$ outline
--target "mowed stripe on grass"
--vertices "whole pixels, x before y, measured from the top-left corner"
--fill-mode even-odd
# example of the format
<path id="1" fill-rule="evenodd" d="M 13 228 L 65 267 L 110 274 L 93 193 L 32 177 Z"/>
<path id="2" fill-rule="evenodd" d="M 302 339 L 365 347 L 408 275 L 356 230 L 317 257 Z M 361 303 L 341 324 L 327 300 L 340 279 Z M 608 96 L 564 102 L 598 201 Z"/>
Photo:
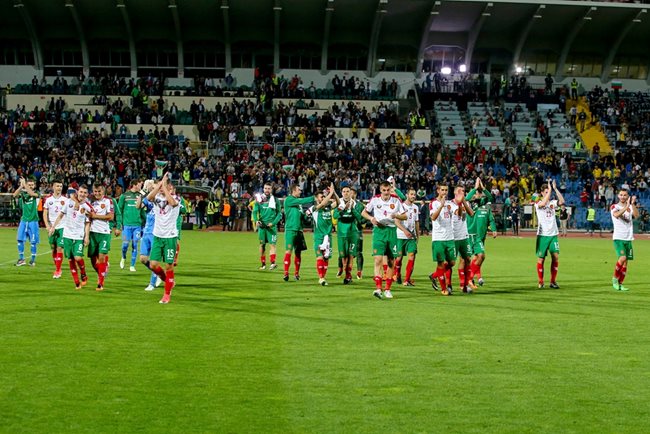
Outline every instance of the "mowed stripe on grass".
<path id="1" fill-rule="evenodd" d="M 282 282 L 282 270 L 258 271 L 257 241 L 253 234 L 205 233 L 184 232 L 176 288 L 169 306 L 158 305 L 162 290 L 146 293 L 148 274 L 141 265 L 135 274 L 118 268 L 120 243 L 113 241 L 112 264 L 104 293 L 94 292 L 94 272 L 86 289 L 75 291 L 66 266 L 62 280 L 51 280 L 52 265 L 48 255 L 40 256 L 36 267 L 3 267 L 0 276 L 0 365 L 0 415 L 4 431 L 283 432 L 644 432 L 650 404 L 648 273 L 644 267 L 650 254 L 647 240 L 637 241 L 627 281 L 630 293 L 616 293 L 610 285 L 615 257 L 610 239 L 561 239 L 560 290 L 537 290 L 533 238 L 500 238 L 487 241 L 486 284 L 477 294 L 445 298 L 431 290 L 427 276 L 432 270 L 429 237 L 420 239 L 413 289 L 395 285 L 395 300 L 373 299 L 371 237 L 365 236 L 365 278 L 345 287 L 336 277 L 336 258 L 330 261 L 329 287 L 318 286 L 313 251 L 303 252 L 302 281 Z M 0 259 L 4 262 L 15 256 L 15 230 L 0 230 Z M 281 234 L 278 258 L 283 254 Z"/>

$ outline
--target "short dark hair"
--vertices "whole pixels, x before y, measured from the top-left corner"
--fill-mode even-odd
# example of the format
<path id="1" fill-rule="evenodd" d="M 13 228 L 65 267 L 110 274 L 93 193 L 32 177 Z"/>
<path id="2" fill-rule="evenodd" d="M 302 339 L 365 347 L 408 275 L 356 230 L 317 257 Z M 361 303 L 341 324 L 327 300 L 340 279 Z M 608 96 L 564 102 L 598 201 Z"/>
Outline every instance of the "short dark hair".
<path id="1" fill-rule="evenodd" d="M 295 183 L 290 186 L 290 193 L 292 193 L 297 189 L 301 187 L 299 185 Z"/>
<path id="2" fill-rule="evenodd" d="M 78 186 L 77 191 L 81 189 L 86 189 L 84 190 L 88 191 L 88 186 L 86 184 L 82 184 Z"/>
<path id="3" fill-rule="evenodd" d="M 391 185 L 389 182 L 385 181 L 384 181 L 380 184 L 380 188 L 385 187 L 389 187 L 390 189 Z"/>

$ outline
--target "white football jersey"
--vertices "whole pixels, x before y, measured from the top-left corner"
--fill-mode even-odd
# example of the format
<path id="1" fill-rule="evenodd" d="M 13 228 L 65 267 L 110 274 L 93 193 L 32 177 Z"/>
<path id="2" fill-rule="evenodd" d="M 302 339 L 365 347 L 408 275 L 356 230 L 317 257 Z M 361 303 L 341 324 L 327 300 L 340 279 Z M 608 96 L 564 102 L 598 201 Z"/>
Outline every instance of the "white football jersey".
<path id="1" fill-rule="evenodd" d="M 409 231 L 414 235 L 417 236 L 416 231 L 416 224 L 419 220 L 419 207 L 415 204 L 408 205 L 405 201 L 402 205 L 406 213 L 407 219 L 402 221 L 402 225 Z M 397 239 L 409 239 L 405 233 L 401 229 L 397 228 Z"/>
<path id="2" fill-rule="evenodd" d="M 91 205 L 96 215 L 104 216 L 113 213 L 113 202 L 109 197 L 105 197 L 102 199 L 93 201 Z M 110 222 L 105 220 L 99 220 L 93 219 L 91 223 L 90 231 L 92 232 L 104 234 L 111 234 Z"/>
<path id="3" fill-rule="evenodd" d="M 75 209 L 75 201 L 71 200 L 68 200 L 66 205 L 61 212 L 65 214 L 63 220 L 64 224 L 63 231 L 63 237 L 73 240 L 83 240 L 85 236 L 85 225 L 89 218 L 89 213 L 92 212 L 92 207 L 88 202 L 80 203 L 79 209 Z"/>
<path id="4" fill-rule="evenodd" d="M 405 212 L 402 203 L 396 195 L 391 195 L 387 201 L 382 200 L 381 196 L 377 195 L 372 198 L 364 209 L 369 213 L 373 215 L 380 225 L 390 227 L 395 227 L 395 219 L 391 216 L 394 214 L 400 214 Z"/>
<path id="5" fill-rule="evenodd" d="M 558 200 L 552 200 L 545 206 L 541 207 L 537 201 L 535 204 L 535 208 L 538 221 L 538 226 L 537 235 L 546 236 L 555 236 L 559 234 L 555 214 L 558 207 Z"/>
<path id="6" fill-rule="evenodd" d="M 43 208 L 48 210 L 48 220 L 50 225 L 54 224 L 59 215 L 60 215 L 68 200 L 65 196 L 60 196 L 56 198 L 53 196 L 49 196 L 46 200 Z M 62 218 L 60 223 L 54 229 L 60 229 L 64 227 Z"/>
<path id="7" fill-rule="evenodd" d="M 436 199 L 431 202 L 429 207 L 430 209 L 430 215 L 434 214 L 440 208 L 445 207 L 434 221 L 432 218 L 432 241 L 453 241 L 454 239 L 452 218 L 453 212 L 453 205 L 452 201 L 446 200 L 444 204 Z"/>
<path id="8" fill-rule="evenodd" d="M 153 236 L 160 238 L 174 238 L 178 236 L 177 221 L 180 210 L 179 196 L 174 196 L 174 198 L 177 202 L 177 206 L 173 207 L 169 204 L 164 194 L 159 194 L 155 197 L 154 204 L 155 220 L 154 225 Z"/>
<path id="9" fill-rule="evenodd" d="M 614 217 L 614 213 L 619 211 L 625 207 L 618 203 L 611 206 L 610 213 L 613 224 L 613 240 L 632 241 L 634 240 L 633 231 L 633 213 L 629 210 L 625 211 L 619 218 Z"/>
<path id="10" fill-rule="evenodd" d="M 465 209 L 454 202 L 456 201 L 451 201 L 452 205 L 452 225 L 454 237 L 454 240 L 464 240 L 470 237 L 467 228 L 467 214 Z"/>

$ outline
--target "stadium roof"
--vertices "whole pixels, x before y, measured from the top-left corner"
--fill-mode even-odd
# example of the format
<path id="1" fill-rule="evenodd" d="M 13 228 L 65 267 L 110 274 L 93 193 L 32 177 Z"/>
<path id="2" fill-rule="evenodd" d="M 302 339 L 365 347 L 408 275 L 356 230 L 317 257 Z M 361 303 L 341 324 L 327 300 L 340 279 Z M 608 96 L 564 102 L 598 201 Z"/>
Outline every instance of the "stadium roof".
<path id="1" fill-rule="evenodd" d="M 650 63 L 647 44 L 650 40 L 650 22 L 644 5 L 636 4 L 578 1 L 517 2 L 500 0 L 485 1 L 465 0 L 48 0 L 16 0 L 0 2 L 0 15 L 4 18 L 0 33 L 4 45 L 20 39 L 33 48 L 37 66 L 43 67 L 43 53 L 52 47 L 65 47 L 79 49 L 84 66 L 90 65 L 90 53 L 109 45 L 125 47 L 134 62 L 138 50 L 163 46 L 176 52 L 181 67 L 184 52 L 196 44 L 212 44 L 225 52 L 227 69 L 231 66 L 229 55 L 234 50 L 267 50 L 276 65 L 280 54 L 305 47 L 325 56 L 321 66 L 327 65 L 327 57 L 338 51 L 355 52 L 368 58 L 367 66 L 376 65 L 377 59 L 399 56 L 416 64 L 430 46 L 459 47 L 465 54 L 465 63 L 475 60 L 497 59 L 501 62 L 513 64 L 527 53 L 542 52 L 557 56 L 559 65 L 572 55 L 590 55 L 607 66 L 618 56 L 631 56 Z"/>

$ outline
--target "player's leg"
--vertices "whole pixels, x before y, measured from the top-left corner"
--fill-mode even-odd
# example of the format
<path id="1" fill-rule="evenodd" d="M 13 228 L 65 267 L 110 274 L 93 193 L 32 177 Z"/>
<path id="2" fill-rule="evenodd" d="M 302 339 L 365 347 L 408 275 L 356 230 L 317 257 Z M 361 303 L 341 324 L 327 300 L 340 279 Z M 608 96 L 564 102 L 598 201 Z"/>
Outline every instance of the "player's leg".
<path id="1" fill-rule="evenodd" d="M 138 244 L 142 236 L 142 230 L 139 226 L 134 231 L 133 237 L 131 241 L 131 249 L 132 247 L 131 256 L 131 260 L 130 271 L 135 272 L 136 270 L 135 265 L 137 260 L 138 252 Z"/>
<path id="2" fill-rule="evenodd" d="M 396 242 L 394 245 L 395 251 L 389 248 L 387 252 L 386 258 L 387 264 L 387 272 L 385 288 L 383 296 L 386 298 L 392 299 L 393 297 L 391 290 L 392 284 L 394 280 L 393 277 L 393 273 L 395 265 L 395 261 L 397 245 L 396 246 Z"/>
<path id="3" fill-rule="evenodd" d="M 27 222 L 20 221 L 17 236 L 18 262 L 17 260 L 16 266 L 20 266 L 25 265 L 24 254 L 24 246 L 25 240 L 27 236 Z"/>
<path id="4" fill-rule="evenodd" d="M 265 247 L 266 245 L 264 241 L 260 240 L 259 249 L 260 258 L 261 266 L 258 268 L 261 270 L 265 270 L 266 268 L 266 260 Z M 262 231 L 262 229 L 259 230 Z"/>
<path id="5" fill-rule="evenodd" d="M 288 282 L 289 276 L 289 272 L 291 261 L 291 255 L 294 248 L 295 237 L 296 235 L 294 231 L 289 231 L 285 230 L 285 244 L 284 267 L 284 271 L 283 280 Z"/>
<path id="6" fill-rule="evenodd" d="M 364 262 L 363 245 L 363 235 L 361 234 L 360 233 L 357 245 L 357 251 L 358 253 L 356 257 L 357 275 L 357 279 L 361 279 L 362 278 Z"/>
<path id="7" fill-rule="evenodd" d="M 83 257 L 83 251 L 84 245 L 83 240 L 75 240 L 74 249 L 74 259 L 79 270 L 80 277 L 82 286 L 86 285 L 88 281 L 88 277 L 86 272 L 85 263 Z"/>
<path id="8" fill-rule="evenodd" d="M 176 254 L 177 238 L 168 238 L 164 240 L 164 264 L 165 278 L 164 295 L 160 302 L 160 303 L 165 304 L 169 303 L 172 291 L 175 286 L 175 277 L 173 264 Z"/>
<path id="9" fill-rule="evenodd" d="M 74 258 L 74 240 L 69 239 L 65 238 L 64 241 L 64 254 L 65 258 L 67 258 L 69 263 L 69 267 L 76 289 L 80 289 L 81 288 L 76 262 Z"/>
<path id="10" fill-rule="evenodd" d="M 402 259 L 406 246 L 406 240 L 398 239 L 397 242 L 397 254 L 393 262 L 393 275 L 397 283 L 400 284 L 402 283 L 401 273 Z"/>
<path id="11" fill-rule="evenodd" d="M 560 249 L 557 235 L 552 237 L 548 237 L 548 245 L 547 250 L 551 255 L 551 268 L 550 287 L 554 289 L 559 289 L 559 286 L 556 281 L 559 267 L 559 259 Z"/>
<path id="12" fill-rule="evenodd" d="M 122 255 L 120 263 L 120 268 L 124 270 L 126 260 L 126 256 L 128 249 L 130 243 L 131 243 L 133 236 L 134 228 L 130 226 L 124 226 L 122 234 L 122 247 L 121 251 Z"/>
<path id="13" fill-rule="evenodd" d="M 268 242 L 270 245 L 269 250 L 269 254 L 270 266 L 269 270 L 273 270 L 277 268 L 276 259 L 276 255 L 277 233 L 277 229 L 274 228 L 275 229 L 271 230 L 269 228 L 270 238 Z"/>
<path id="14" fill-rule="evenodd" d="M 98 274 L 98 284 L 96 290 L 100 291 L 103 290 L 106 275 L 107 267 L 107 257 L 110 251 L 111 243 L 111 234 L 97 234 L 98 236 L 97 264 Z"/>
<path id="15" fill-rule="evenodd" d="M 29 265 L 31 266 L 35 266 L 36 259 L 37 255 L 37 248 L 40 241 L 40 232 L 38 222 L 30 222 L 28 226 L 29 228 L 30 251 L 31 255 Z"/>
<path id="16" fill-rule="evenodd" d="M 445 249 L 445 258 L 446 262 L 445 269 L 445 276 L 447 283 L 447 287 L 448 295 L 451 295 L 452 291 L 451 279 L 453 267 L 455 266 L 456 256 L 457 258 L 457 253 L 455 241 L 448 241 L 444 243 Z M 446 295 L 443 291 L 443 295 Z"/>
<path id="17" fill-rule="evenodd" d="M 300 247 L 301 246 L 295 246 L 294 249 L 294 272 L 295 270 L 294 277 L 297 281 L 298 280 L 300 279 L 300 273 L 301 259 L 302 251 Z M 303 237 L 301 243 L 302 244 L 304 244 L 304 235 L 300 232 L 298 232 L 297 237 Z"/>
<path id="18" fill-rule="evenodd" d="M 545 239 L 541 236 L 537 236 L 536 245 L 537 266 L 538 282 L 538 288 L 544 288 L 544 266 L 545 258 L 547 254 L 547 244 Z"/>
<path id="19" fill-rule="evenodd" d="M 382 277 L 383 273 L 384 257 L 387 242 L 383 233 L 379 229 L 374 229 L 373 232 L 372 243 L 372 247 L 374 263 L 374 274 L 375 290 L 372 294 L 378 298 L 383 297 L 381 293 L 383 285 L 383 281 Z"/>

